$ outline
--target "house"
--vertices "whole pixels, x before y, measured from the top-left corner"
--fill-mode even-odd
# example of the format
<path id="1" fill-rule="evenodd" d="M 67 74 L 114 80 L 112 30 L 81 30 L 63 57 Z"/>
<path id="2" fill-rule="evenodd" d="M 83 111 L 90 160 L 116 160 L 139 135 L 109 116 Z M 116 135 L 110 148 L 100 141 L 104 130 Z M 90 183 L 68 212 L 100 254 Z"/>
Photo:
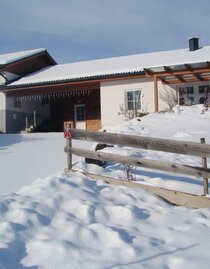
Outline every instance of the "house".
<path id="1" fill-rule="evenodd" d="M 48 130 L 55 131 L 63 131 L 63 122 L 70 122 L 72 127 L 93 130 L 97 130 L 106 125 L 120 123 L 125 119 L 122 110 L 150 113 L 166 109 L 167 105 L 160 96 L 170 91 L 175 92 L 181 104 L 190 104 L 208 102 L 210 79 L 210 46 L 200 47 L 198 37 L 191 37 L 189 41 L 189 47 L 185 49 L 148 53 L 67 64 L 57 64 L 47 52 L 43 49 L 13 54 L 9 60 L 8 55 L 0 55 L 0 73 L 2 77 L 0 89 L 0 99 L 1 119 L 0 132 L 15 132 L 23 130 L 25 126 L 48 126 Z M 17 68 L 9 69 L 10 61 L 14 66 L 18 63 L 26 68 L 21 72 Z M 41 54 L 43 60 L 35 60 Z M 28 67 L 23 63 L 28 60 Z"/>
<path id="2" fill-rule="evenodd" d="M 55 60 L 53 59 L 45 49 L 36 49 L 22 52 L 12 53 L 0 55 L 0 87 L 4 88 L 8 85 L 17 80 L 23 77 L 42 69 L 56 64 Z M 31 110 L 37 106 L 37 102 L 22 102 L 15 97 L 9 98 L 4 91 L 0 91 L 0 132 L 19 132 L 25 123 L 25 118 Z"/>

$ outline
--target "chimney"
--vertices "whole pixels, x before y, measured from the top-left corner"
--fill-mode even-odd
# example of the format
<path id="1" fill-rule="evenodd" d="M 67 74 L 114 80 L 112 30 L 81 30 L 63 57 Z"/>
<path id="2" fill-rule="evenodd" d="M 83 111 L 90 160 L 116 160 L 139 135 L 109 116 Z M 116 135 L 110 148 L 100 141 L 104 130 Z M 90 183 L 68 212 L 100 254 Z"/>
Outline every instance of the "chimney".
<path id="1" fill-rule="evenodd" d="M 189 51 L 194 51 L 199 49 L 199 38 L 195 36 L 194 36 L 190 38 L 189 41 Z"/>

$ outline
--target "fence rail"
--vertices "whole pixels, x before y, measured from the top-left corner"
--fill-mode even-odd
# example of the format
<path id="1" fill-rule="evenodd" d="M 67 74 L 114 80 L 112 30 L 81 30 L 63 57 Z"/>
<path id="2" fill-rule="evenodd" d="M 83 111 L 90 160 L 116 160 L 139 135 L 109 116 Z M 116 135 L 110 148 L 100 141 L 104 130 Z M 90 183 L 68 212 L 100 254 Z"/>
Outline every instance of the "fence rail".
<path id="1" fill-rule="evenodd" d="M 180 141 L 169 139 L 165 139 L 149 137 L 121 134 L 101 132 L 94 132 L 83 130 L 74 129 L 70 129 L 71 135 L 73 139 L 80 140 L 100 142 L 116 145 L 131 147 L 144 149 L 149 150 L 168 152 L 187 155 L 197 156 L 210 158 L 210 144 L 203 144 L 192 142 Z"/>
<path id="2" fill-rule="evenodd" d="M 66 147 L 68 164 L 68 169 L 72 169 L 72 154 L 80 156 L 104 161 L 108 161 L 141 167 L 181 174 L 203 178 L 204 186 L 204 195 L 208 195 L 208 178 L 210 178 L 210 169 L 207 168 L 207 157 L 210 157 L 210 145 L 205 143 L 205 139 L 201 139 L 201 143 L 190 142 L 167 139 L 154 138 L 131 135 L 100 132 L 93 132 L 75 129 L 69 129 L 71 137 L 67 139 L 67 143 Z M 159 151 L 188 155 L 197 156 L 201 157 L 202 163 L 201 167 L 177 164 L 178 163 L 171 163 L 155 160 L 150 160 L 141 158 L 137 158 L 96 151 L 81 149 L 72 147 L 72 139 L 98 142 L 103 143 L 107 143 L 112 145 L 116 145 Z"/>

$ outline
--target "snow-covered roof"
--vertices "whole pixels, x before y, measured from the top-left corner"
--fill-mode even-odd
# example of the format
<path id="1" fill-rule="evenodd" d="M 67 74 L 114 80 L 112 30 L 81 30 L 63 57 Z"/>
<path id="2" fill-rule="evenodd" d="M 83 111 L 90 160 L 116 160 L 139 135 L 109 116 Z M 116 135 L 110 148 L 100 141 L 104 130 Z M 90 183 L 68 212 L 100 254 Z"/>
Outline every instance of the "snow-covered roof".
<path id="1" fill-rule="evenodd" d="M 121 74 L 127 74 L 131 73 L 140 72 L 144 70 L 144 68 L 152 68 L 164 66 L 173 66 L 187 64 L 193 64 L 205 62 L 210 61 L 210 46 L 206 46 L 199 49 L 195 51 L 189 51 L 189 49 L 183 49 L 167 51 L 148 53 L 126 56 L 104 59 L 89 61 L 72 63 L 68 64 L 61 64 L 46 68 L 41 70 L 37 72 L 26 76 L 16 81 L 8 86 L 16 86 L 32 84 L 38 84 L 42 83 L 63 81 L 95 78 L 99 77 L 106 76 Z"/>
<path id="2" fill-rule="evenodd" d="M 0 65 L 4 65 L 18 61 L 26 58 L 37 54 L 46 50 L 47 49 L 42 48 L 41 49 L 37 49 L 24 51 L 13 53 L 3 54 L 1 55 L 0 53 Z"/>

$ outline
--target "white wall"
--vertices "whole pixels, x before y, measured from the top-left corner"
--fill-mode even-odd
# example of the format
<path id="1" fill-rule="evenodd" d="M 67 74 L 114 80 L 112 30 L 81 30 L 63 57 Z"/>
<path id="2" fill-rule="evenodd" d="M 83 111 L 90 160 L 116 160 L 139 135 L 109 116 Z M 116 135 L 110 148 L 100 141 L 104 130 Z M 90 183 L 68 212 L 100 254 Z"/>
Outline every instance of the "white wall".
<path id="1" fill-rule="evenodd" d="M 101 84 L 101 116 L 102 126 L 113 124 L 117 124 L 125 120 L 122 115 L 119 115 L 119 105 L 121 104 L 125 105 L 125 91 L 138 89 L 141 90 L 142 95 L 141 104 L 142 108 L 142 112 L 152 113 L 155 111 L 154 88 L 154 83 L 153 79 L 149 78 L 144 78 L 140 79 L 134 79 L 113 81 L 103 82 Z M 160 93 L 169 90 L 175 90 L 176 86 L 163 85 L 161 81 L 158 81 L 158 95 L 159 93 L 158 103 L 159 111 L 168 109 L 168 105 L 160 99 Z"/>
<path id="2" fill-rule="evenodd" d="M 134 90 L 138 89 L 141 90 L 142 96 L 142 111 L 147 112 L 154 112 L 154 85 L 153 80 L 148 78 L 140 79 L 121 80 L 109 82 L 101 82 L 101 116 L 102 126 L 112 124 L 117 124 L 123 121 L 124 119 L 122 115 L 119 115 L 119 107 L 121 104 L 125 105 L 125 91 L 130 90 Z"/>
<path id="3" fill-rule="evenodd" d="M 5 111 L 6 101 L 5 96 L 1 91 L 0 94 L 0 132 L 5 132 L 6 130 L 6 116 Z"/>
<path id="4" fill-rule="evenodd" d="M 0 93 L 0 110 L 5 110 L 5 106 L 6 104 L 5 101 L 6 103 L 5 99 L 6 101 L 5 94 L 1 92 Z"/>
<path id="5" fill-rule="evenodd" d="M 6 81 L 6 80 L 0 73 L 0 85 L 4 85 Z"/>

